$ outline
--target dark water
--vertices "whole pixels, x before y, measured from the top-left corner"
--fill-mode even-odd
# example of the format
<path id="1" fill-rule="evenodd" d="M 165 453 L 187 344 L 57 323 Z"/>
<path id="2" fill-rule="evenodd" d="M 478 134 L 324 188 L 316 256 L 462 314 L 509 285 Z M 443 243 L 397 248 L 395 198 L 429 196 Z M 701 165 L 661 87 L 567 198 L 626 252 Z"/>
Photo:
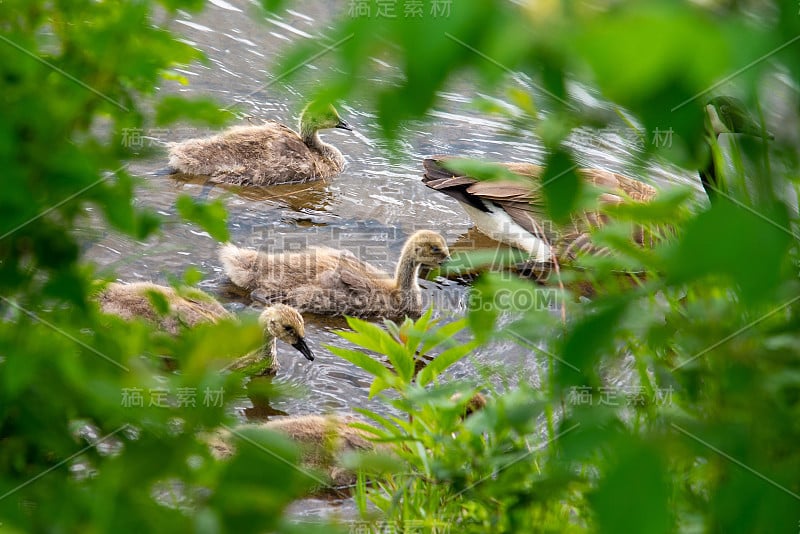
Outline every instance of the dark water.
<path id="1" fill-rule="evenodd" d="M 217 243 L 201 229 L 177 218 L 174 203 L 180 193 L 210 199 L 223 198 L 228 209 L 231 240 L 238 245 L 277 251 L 321 244 L 348 249 L 377 266 L 392 272 L 405 238 L 419 228 L 439 230 L 455 249 L 475 242 L 495 245 L 470 229 L 470 221 L 454 200 L 430 190 L 421 184 L 421 158 L 435 154 L 457 154 L 491 160 L 541 163 L 544 149 L 532 136 L 508 136 L 505 120 L 478 112 L 469 103 L 477 95 L 473 85 L 464 81 L 448 88 L 427 121 L 406 124 L 400 133 L 401 151 L 394 160 L 380 142 L 374 118 L 360 102 L 343 102 L 338 108 L 343 117 L 358 131 L 354 134 L 334 129 L 323 134 L 324 139 L 340 148 L 348 162 L 344 173 L 329 182 L 240 192 L 204 185 L 202 180 L 183 180 L 148 174 L 166 164 L 165 152 L 149 160 L 133 162 L 130 171 L 143 178 L 136 202 L 156 210 L 167 219 L 161 235 L 140 243 L 95 226 L 78 230 L 90 245 L 86 256 L 103 268 L 113 269 L 120 280 L 166 282 L 168 275 L 180 276 L 188 267 L 195 267 L 207 276 L 201 287 L 212 293 L 219 293 L 221 267 L 217 257 Z M 209 62 L 179 70 L 190 84 L 166 83 L 162 90 L 190 95 L 214 97 L 225 106 L 235 106 L 254 120 L 275 119 L 294 126 L 309 85 L 278 83 L 264 87 L 271 78 L 268 68 L 294 43 L 327 34 L 334 15 L 347 12 L 347 3 L 293 2 L 294 9 L 277 15 L 252 17 L 256 2 L 213 0 L 202 15 L 180 14 L 171 26 L 208 55 Z M 307 318 L 307 336 L 318 358 L 312 363 L 298 356 L 293 349 L 279 345 L 279 358 L 283 367 L 278 381 L 303 389 L 304 395 L 273 400 L 271 408 L 291 414 L 351 411 L 354 406 L 386 410 L 367 398 L 369 376 L 324 349 L 323 344 L 345 344 L 332 331 L 343 326 L 343 321 Z M 479 350 L 451 370 L 452 378 L 476 378 L 480 367 L 503 369 L 508 376 L 538 384 L 543 367 L 535 354 L 509 341 L 495 343 Z M 597 134 L 577 133 L 571 138 L 580 164 L 632 174 L 640 173 L 635 164 L 637 152 L 634 138 L 621 131 Z M 435 304 L 435 315 L 445 320 L 462 315 L 466 307 L 466 288 L 451 281 L 425 281 L 423 290 L 427 301 Z M 180 127 L 167 130 L 145 130 L 142 134 L 164 141 L 177 141 L 210 133 L 203 129 Z M 655 168 L 649 174 L 653 183 L 694 182 L 692 175 Z M 588 106 L 603 107 L 588 91 L 575 85 L 572 93 Z M 242 419 L 255 413 L 248 399 L 240 399 L 235 406 Z M 330 505 L 307 501 L 302 513 L 314 513 Z M 327 68 L 324 59 L 303 68 L 313 71 Z M 398 75 L 396 68 L 383 64 L 387 80 Z M 241 304 L 229 303 L 232 309 L 244 311 Z M 525 81 L 515 81 L 525 89 Z"/>

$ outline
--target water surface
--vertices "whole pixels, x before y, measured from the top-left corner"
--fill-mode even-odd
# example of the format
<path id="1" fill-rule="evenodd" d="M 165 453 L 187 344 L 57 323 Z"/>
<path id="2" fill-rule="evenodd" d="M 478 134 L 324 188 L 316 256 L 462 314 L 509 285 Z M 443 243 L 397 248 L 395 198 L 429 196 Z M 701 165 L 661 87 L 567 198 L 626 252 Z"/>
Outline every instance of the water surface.
<path id="1" fill-rule="evenodd" d="M 469 102 L 478 95 L 466 79 L 447 88 L 426 121 L 408 123 L 400 130 L 401 149 L 394 159 L 378 140 L 379 129 L 363 102 L 342 102 L 339 113 L 357 130 L 357 135 L 337 129 L 323 133 L 324 139 L 340 148 L 348 162 L 344 173 L 329 182 L 241 191 L 206 184 L 202 179 L 181 180 L 149 174 L 166 164 L 165 151 L 150 160 L 133 162 L 131 171 L 142 178 L 136 203 L 156 209 L 167 221 L 161 234 L 145 242 L 137 242 L 96 226 L 79 229 L 87 244 L 87 257 L 103 268 L 113 269 L 121 281 L 149 280 L 162 283 L 192 266 L 207 276 L 201 287 L 214 294 L 221 291 L 221 267 L 216 255 L 218 244 L 203 230 L 176 217 L 175 200 L 181 194 L 210 199 L 223 198 L 228 209 L 231 238 L 235 244 L 270 251 L 292 250 L 317 244 L 345 248 L 381 268 L 392 271 L 405 239 L 418 228 L 435 229 L 456 247 L 492 243 L 472 230 L 470 221 L 455 200 L 426 188 L 421 182 L 421 159 L 433 154 L 455 154 L 491 160 L 542 163 L 545 153 L 533 135 L 512 136 L 504 119 L 477 111 Z M 347 7 L 317 2 L 292 2 L 293 8 L 274 15 L 252 17 L 257 2 L 212 0 L 205 12 L 199 15 L 179 14 L 172 26 L 209 57 L 208 64 L 195 64 L 179 70 L 189 85 L 165 84 L 162 90 L 216 98 L 223 106 L 234 106 L 255 122 L 272 118 L 294 126 L 310 82 L 267 84 L 272 77 L 267 69 L 294 43 L 329 33 L 332 17 Z M 332 331 L 345 325 L 341 320 L 308 317 L 307 336 L 318 359 L 310 363 L 289 347 L 279 346 L 279 358 L 283 367 L 278 381 L 304 389 L 304 395 L 273 400 L 271 409 L 288 414 L 347 412 L 358 406 L 386 410 L 368 399 L 369 376 L 326 350 L 324 344 L 345 345 Z M 486 346 L 452 368 L 452 378 L 477 378 L 480 367 L 505 369 L 509 376 L 539 385 L 543 366 L 539 356 L 509 340 Z M 632 137 L 620 132 L 578 132 L 570 139 L 580 164 L 636 175 L 638 151 Z M 434 303 L 436 316 L 444 320 L 464 314 L 467 288 L 452 281 L 423 281 L 425 300 Z M 161 141 L 178 141 L 212 132 L 187 126 L 143 132 Z M 661 185 L 671 182 L 693 183 L 692 175 L 653 168 L 647 179 Z M 271 410 L 255 409 L 248 399 L 238 399 L 234 406 L 241 419 L 265 417 Z M 588 90 L 576 86 L 573 93 L 587 105 L 602 105 Z M 303 68 L 329 75 L 324 58 Z M 230 308 L 247 314 L 247 302 L 228 302 Z M 381 63 L 388 80 L 400 74 L 392 66 Z"/>

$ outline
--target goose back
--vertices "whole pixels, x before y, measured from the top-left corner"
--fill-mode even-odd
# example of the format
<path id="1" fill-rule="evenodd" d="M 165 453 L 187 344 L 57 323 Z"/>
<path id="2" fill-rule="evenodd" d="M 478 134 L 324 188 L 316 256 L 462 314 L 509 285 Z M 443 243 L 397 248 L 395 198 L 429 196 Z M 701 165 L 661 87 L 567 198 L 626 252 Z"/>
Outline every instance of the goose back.
<path id="1" fill-rule="evenodd" d="M 335 147 L 321 142 L 314 146 L 307 145 L 299 135 L 286 126 L 274 121 L 269 121 L 260 126 L 239 126 L 209 138 L 191 139 L 172 146 L 170 152 L 169 166 L 178 172 L 209 176 L 212 181 L 247 186 L 266 186 L 280 184 L 301 183 L 328 178 L 341 172 L 344 166 L 344 158 Z"/>
<path id="2" fill-rule="evenodd" d="M 349 251 L 318 247 L 299 252 L 271 254 L 225 245 L 219 253 L 226 273 L 234 284 L 250 291 L 253 297 L 268 303 L 283 302 L 303 311 L 329 315 L 348 315 L 358 317 L 376 317 L 397 318 L 421 313 L 422 303 L 420 291 L 416 281 L 419 266 L 444 260 L 448 254 L 446 243 L 439 235 L 432 232 L 421 231 L 409 238 L 401 256 L 395 277 L 358 259 Z M 417 249 L 417 245 L 434 247 L 426 251 Z M 425 240 L 434 240 L 438 245 L 431 245 Z M 435 251 L 432 256 L 429 250 Z"/>
<path id="3" fill-rule="evenodd" d="M 126 320 L 132 320 L 136 318 L 143 318 L 155 324 L 160 328 L 172 334 L 177 334 L 181 326 L 191 327 L 204 322 L 212 322 L 233 316 L 211 296 L 199 290 L 191 288 L 184 288 L 180 294 L 173 288 L 146 282 L 123 284 L 114 282 L 107 285 L 97 296 L 97 300 L 103 313 L 116 315 Z M 154 307 L 152 299 L 161 297 L 168 304 L 168 310 L 162 314 Z"/>

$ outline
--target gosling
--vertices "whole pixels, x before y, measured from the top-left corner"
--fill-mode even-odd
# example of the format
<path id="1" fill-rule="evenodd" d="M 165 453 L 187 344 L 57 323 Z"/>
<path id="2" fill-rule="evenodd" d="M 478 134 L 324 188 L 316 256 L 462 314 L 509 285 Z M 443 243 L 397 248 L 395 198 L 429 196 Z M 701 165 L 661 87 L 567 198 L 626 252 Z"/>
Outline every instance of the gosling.
<path id="1" fill-rule="evenodd" d="M 209 176 L 213 182 L 244 186 L 269 186 L 283 184 L 295 184 L 331 178 L 343 170 L 345 161 L 340 151 L 332 145 L 324 143 L 317 134 L 321 129 L 338 128 L 352 131 L 351 127 L 341 118 L 333 106 L 310 103 L 302 112 L 299 123 L 299 134 L 277 121 L 268 121 L 260 126 L 237 126 L 210 138 L 192 139 L 171 145 L 168 164 L 171 172 Z"/>
<path id="2" fill-rule="evenodd" d="M 327 478 L 326 482 L 329 486 L 339 489 L 352 486 L 356 483 L 356 475 L 352 470 L 342 467 L 342 457 L 348 453 L 382 453 L 390 456 L 393 449 L 391 445 L 375 441 L 378 434 L 350 425 L 357 420 L 351 416 L 328 416 L 304 415 L 287 417 L 264 423 L 257 426 L 286 435 L 302 449 L 300 461 L 302 468 L 325 472 Z M 208 437 L 207 441 L 214 456 L 219 459 L 227 458 L 235 454 L 235 448 L 232 444 L 231 433 L 227 431 L 219 431 Z M 450 400 L 463 408 L 462 419 L 468 417 L 486 406 L 486 399 L 480 393 L 476 393 L 465 402 L 460 394 L 453 395 Z"/>
<path id="3" fill-rule="evenodd" d="M 213 323 L 235 317 L 206 292 L 191 288 L 182 288 L 180 293 L 173 288 L 146 282 L 128 284 L 110 283 L 96 297 L 102 311 L 129 320 L 141 318 L 176 336 L 182 326 L 193 327 L 202 323 Z M 290 306 L 276 304 L 265 309 L 259 317 L 259 324 L 263 327 L 264 343 L 261 348 L 236 360 L 224 369 L 254 376 L 274 375 L 278 368 L 276 340 L 280 340 L 292 346 L 299 351 L 311 362 L 315 358 L 305 340 L 304 323 L 302 316 Z M 163 314 L 153 304 L 153 299 L 163 299 L 167 308 Z"/>
<path id="4" fill-rule="evenodd" d="M 224 245 L 219 254 L 226 274 L 235 285 L 251 292 L 252 297 L 267 302 L 284 302 L 301 311 L 333 316 L 344 315 L 365 318 L 383 317 L 392 319 L 420 315 L 422 311 L 422 295 L 417 280 L 421 266 L 435 268 L 449 258 L 449 250 L 443 237 L 436 232 L 423 230 L 410 236 L 403 248 L 394 277 L 356 258 L 351 252 L 324 247 L 314 248 L 300 252 L 268 254 L 254 250 L 239 248 L 231 244 Z"/>

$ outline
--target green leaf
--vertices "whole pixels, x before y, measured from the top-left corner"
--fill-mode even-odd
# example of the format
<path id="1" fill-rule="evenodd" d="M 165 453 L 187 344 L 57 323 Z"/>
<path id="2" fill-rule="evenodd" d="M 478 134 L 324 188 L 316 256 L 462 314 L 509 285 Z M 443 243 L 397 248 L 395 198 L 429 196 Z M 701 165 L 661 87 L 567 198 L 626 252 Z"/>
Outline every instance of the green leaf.
<path id="1" fill-rule="evenodd" d="M 363 348 L 386 355 L 395 370 L 403 381 L 408 382 L 412 379 L 414 367 L 413 358 L 413 351 L 407 350 L 405 346 L 393 338 L 389 333 L 372 323 L 348 316 L 347 320 L 349 325 L 355 332 L 340 331 L 336 333 L 341 337 Z"/>
<path id="2" fill-rule="evenodd" d="M 391 373 L 384 365 L 365 354 L 359 351 L 329 345 L 325 345 L 332 353 L 340 357 L 366 371 L 374 377 L 388 379 Z"/>
<path id="3" fill-rule="evenodd" d="M 546 201 L 547 211 L 550 218 L 559 224 L 566 222 L 577 204 L 583 182 L 576 173 L 577 167 L 572 158 L 568 153 L 562 150 L 558 150 L 550 155 L 546 162 L 546 168 L 541 180 L 542 188 Z"/>
<path id="4" fill-rule="evenodd" d="M 419 350 L 420 354 L 426 354 L 434 348 L 444 343 L 456 343 L 454 336 L 467 327 L 467 322 L 466 317 L 458 320 L 447 323 L 435 329 L 425 333 L 423 337 L 423 343 Z"/>
<path id="5" fill-rule="evenodd" d="M 617 324 L 627 307 L 627 301 L 622 300 L 604 303 L 598 308 L 580 319 L 571 329 L 565 340 L 561 355 L 561 360 L 555 363 L 558 382 L 563 386 L 599 386 L 599 378 L 595 367 L 597 362 L 605 353 L 611 349 Z"/>
<path id="6" fill-rule="evenodd" d="M 184 271 L 183 280 L 183 284 L 190 286 L 193 286 L 200 282 L 203 278 L 203 273 L 199 271 L 196 267 L 190 266 Z"/>
<path id="7" fill-rule="evenodd" d="M 270 12 L 274 12 L 278 11 L 283 7 L 287 0 L 261 0 L 261 4 L 264 10 Z"/>
<path id="8" fill-rule="evenodd" d="M 452 365 L 457 362 L 477 348 L 480 345 L 475 341 L 449 348 L 438 355 L 421 370 L 417 377 L 417 381 L 419 385 L 424 386 L 439 377 L 438 376 Z"/>
<path id="9" fill-rule="evenodd" d="M 209 233 L 211 237 L 221 242 L 226 242 L 230 239 L 227 227 L 227 213 L 223 203 L 219 200 L 215 200 L 207 203 L 198 201 L 187 195 L 181 195 L 176 202 L 177 209 L 183 218 L 199 225 Z"/>
<path id="10" fill-rule="evenodd" d="M 600 482 L 597 490 L 590 499 L 599 524 L 599 532 L 608 533 L 632 532 L 665 533 L 673 531 L 671 491 L 667 481 L 667 473 L 663 461 L 652 447 L 641 445 L 623 445 L 618 464 L 612 467 Z"/>
<path id="11" fill-rule="evenodd" d="M 370 386 L 368 394 L 368 398 L 373 398 L 379 393 L 394 386 L 392 385 L 397 383 L 397 380 L 393 377 L 385 377 L 377 376 L 373 381 Z"/>
<path id="12" fill-rule="evenodd" d="M 793 241 L 785 209 L 760 207 L 752 208 L 720 196 L 710 210 L 701 214 L 687 226 L 684 236 L 668 263 L 670 271 L 670 280 L 677 283 L 698 280 L 710 275 L 725 275 L 741 288 L 742 297 L 751 303 L 770 299 L 775 293 L 787 255 L 789 244 Z"/>
<path id="13" fill-rule="evenodd" d="M 714 24 L 710 18 L 702 15 L 699 10 L 683 9 L 676 4 L 664 3 L 641 4 L 633 3 L 591 18 L 572 44 L 593 69 L 602 92 L 617 102 L 645 99 L 664 85 L 673 84 L 695 89 L 697 93 L 708 88 L 727 68 L 730 43 L 723 39 L 719 25 Z"/>
<path id="14" fill-rule="evenodd" d="M 490 275 L 482 275 L 469 291 L 469 305 L 467 317 L 470 328 L 477 341 L 481 343 L 486 343 L 495 333 L 495 325 L 499 312 L 497 306 L 494 305 L 495 301 L 496 288 L 494 284 L 495 279 Z"/>
<path id="15" fill-rule="evenodd" d="M 168 301 L 164 295 L 159 291 L 153 290 L 149 290 L 145 293 L 148 299 L 153 307 L 159 315 L 166 315 L 170 310 L 170 306 Z"/>
<path id="16" fill-rule="evenodd" d="M 168 96 L 161 99 L 156 106 L 156 124 L 165 126 L 180 120 L 186 120 L 193 123 L 198 123 L 221 127 L 235 117 L 232 111 L 225 109 L 221 109 L 219 103 L 213 100 L 205 98 L 190 99 L 174 96 Z"/>
<path id="17" fill-rule="evenodd" d="M 447 160 L 445 165 L 447 169 L 461 176 L 468 176 L 480 180 L 492 181 L 493 180 L 506 180 L 519 182 L 525 184 L 531 184 L 530 179 L 514 173 L 502 164 L 464 158 L 453 158 Z"/>
<path id="18" fill-rule="evenodd" d="M 373 323 L 352 317 L 345 318 L 353 332 L 343 331 L 336 331 L 337 335 L 361 347 L 374 352 L 384 353 L 388 347 L 398 343 L 386 331 Z"/>

